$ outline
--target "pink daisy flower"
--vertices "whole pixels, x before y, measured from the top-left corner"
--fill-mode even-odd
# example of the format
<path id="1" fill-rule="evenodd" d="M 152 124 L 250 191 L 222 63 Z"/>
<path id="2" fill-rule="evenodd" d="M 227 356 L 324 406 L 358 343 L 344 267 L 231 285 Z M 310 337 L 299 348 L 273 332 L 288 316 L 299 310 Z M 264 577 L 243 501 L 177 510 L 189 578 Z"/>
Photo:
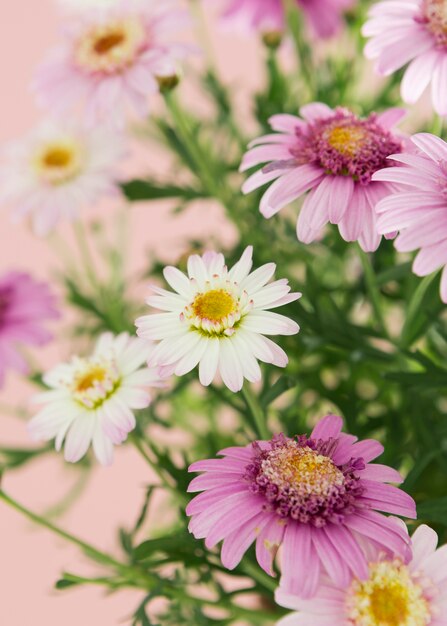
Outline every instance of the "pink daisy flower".
<path id="1" fill-rule="evenodd" d="M 49 342 L 53 336 L 44 328 L 44 324 L 47 320 L 59 318 L 59 314 L 55 304 L 55 300 L 47 284 L 35 281 L 28 273 L 10 272 L 0 278 L 0 388 L 3 384 L 7 369 L 14 369 L 23 374 L 28 373 L 28 365 L 19 348 L 23 346 L 41 346 Z"/>
<path id="2" fill-rule="evenodd" d="M 223 539 L 221 558 L 226 568 L 233 569 L 255 540 L 257 560 L 266 573 L 272 574 L 272 561 L 278 547 L 282 545 L 282 585 L 286 592 L 310 598 L 316 593 L 321 573 L 326 573 L 337 586 L 345 587 L 353 575 L 364 581 L 368 575 L 367 559 L 362 547 L 364 539 L 373 540 L 389 554 L 395 554 L 407 561 L 411 556 L 407 534 L 395 522 L 378 511 L 416 518 L 415 503 L 410 496 L 385 482 L 402 482 L 399 473 L 390 467 L 369 463 L 383 452 L 383 446 L 375 440 L 357 441 L 356 437 L 342 433 L 342 418 L 330 414 L 317 424 L 310 437 L 303 435 L 291 439 L 279 434 L 270 441 L 258 441 L 244 448 L 233 447 L 220 451 L 224 458 L 200 461 L 190 466 L 190 471 L 204 472 L 190 483 L 189 492 L 204 491 L 191 501 L 186 512 L 191 516 L 190 530 L 196 538 L 206 538 L 206 546 L 210 549 Z"/>
<path id="3" fill-rule="evenodd" d="M 244 379 L 254 383 L 262 379 L 258 360 L 284 368 L 288 362 L 287 354 L 265 335 L 293 335 L 299 332 L 299 325 L 289 318 L 270 310 L 300 299 L 301 293 L 290 293 L 290 287 L 286 279 L 269 282 L 277 268 L 274 263 L 265 264 L 251 273 L 253 247 L 247 247 L 239 261 L 229 271 L 225 263 L 224 255 L 207 251 L 203 256 L 193 255 L 188 258 L 186 275 L 174 267 L 166 267 L 163 275 L 175 293 L 153 286 L 155 294 L 147 299 L 147 303 L 164 312 L 144 316 L 136 320 L 137 334 L 146 339 L 159 341 L 149 360 L 149 365 L 162 367 L 166 374 L 184 375 L 199 365 L 199 378 L 202 385 L 209 386 L 219 371 L 225 385 L 235 393 L 242 388 Z"/>
<path id="4" fill-rule="evenodd" d="M 398 185 L 398 189 L 377 204 L 379 232 L 387 232 L 390 228 L 401 232 L 395 242 L 396 249 L 401 252 L 409 252 L 420 248 L 413 265 L 413 272 L 419 276 L 425 276 L 443 267 L 440 290 L 443 302 L 447 302 L 447 145 L 440 137 L 425 133 L 413 135 L 411 140 L 418 150 L 418 154 L 400 154 L 389 157 L 403 166 L 376 171 L 373 178 L 378 181 Z"/>
<path id="5" fill-rule="evenodd" d="M 92 355 L 85 357 L 74 356 L 70 362 L 58 365 L 44 376 L 44 381 L 51 390 L 35 396 L 34 401 L 43 406 L 27 425 L 32 439 L 48 441 L 55 438 L 55 447 L 58 452 L 65 441 L 65 460 L 74 463 L 82 459 L 91 444 L 96 457 L 101 464 L 110 465 L 113 460 L 113 446 L 123 443 L 136 424 L 134 410 L 148 407 L 151 400 L 148 388 L 165 386 L 157 369 L 142 367 L 151 351 L 151 343 L 129 336 L 126 332 L 116 336 L 106 332 L 99 338 Z"/>
<path id="6" fill-rule="evenodd" d="M 65 32 L 64 42 L 41 67 L 34 82 L 34 88 L 41 103 L 56 113 L 60 113 L 82 101 L 85 106 L 87 123 L 106 122 L 122 125 L 128 110 L 140 117 L 148 115 L 148 95 L 159 90 L 159 81 L 178 74 L 178 61 L 191 51 L 191 47 L 172 40 L 172 33 L 184 26 L 186 14 L 169 1 L 145 0 L 121 0 L 105 6 L 71 16 Z"/>
<path id="7" fill-rule="evenodd" d="M 224 19 L 240 22 L 264 34 L 284 30 L 285 26 L 284 4 L 282 0 L 230 0 L 224 15 Z M 298 6 L 303 12 L 309 26 L 316 35 L 321 38 L 327 38 L 339 32 L 343 25 L 342 13 L 353 5 L 353 0 L 296 0 Z"/>
<path id="8" fill-rule="evenodd" d="M 124 139 L 121 134 L 98 128 L 87 130 L 71 123 L 57 124 L 53 122 L 45 122 L 23 139 L 13 142 L 5 149 L 3 162 L 0 168 L 0 201 L 14 207 L 13 218 L 16 222 L 30 216 L 34 232 L 40 236 L 45 236 L 56 227 L 59 222 L 65 220 L 72 221 L 78 219 L 80 211 L 90 206 L 107 195 L 119 195 L 118 178 L 118 165 L 124 154 Z"/>
<path id="9" fill-rule="evenodd" d="M 444 0 L 405 0 L 401 2 L 393 0 L 387 0 L 374 5 L 369 11 L 370 18 L 363 27 L 363 34 L 371 39 L 365 47 L 365 55 L 371 59 L 377 59 L 376 68 L 377 72 L 383 75 L 389 75 L 410 62 L 401 85 L 401 92 L 403 100 L 408 103 L 415 103 L 430 83 L 432 100 L 435 111 L 440 115 L 447 115 L 447 8 Z"/>
<path id="10" fill-rule="evenodd" d="M 402 138 L 391 131 L 406 112 L 401 109 L 390 109 L 380 115 L 372 114 L 365 120 L 342 108 L 332 109 L 321 103 L 313 103 L 300 108 L 301 117 L 285 114 L 275 115 L 270 120 L 271 127 L 278 133 L 263 136 L 253 141 L 243 159 L 240 170 L 244 171 L 263 163 L 268 163 L 263 168 L 250 176 L 241 188 L 245 194 L 275 180 L 262 197 L 260 211 L 266 218 L 270 218 L 291 202 L 310 191 L 304 200 L 297 223 L 297 238 L 304 243 L 310 243 L 319 237 L 324 226 L 328 223 L 337 224 L 341 235 L 347 241 L 358 240 L 364 251 L 375 251 L 379 245 L 381 238 L 377 231 L 374 207 L 379 200 L 391 192 L 391 184 L 384 182 L 372 182 L 372 176 L 375 171 L 393 164 L 387 160 L 388 155 L 402 151 Z"/>
<path id="11" fill-rule="evenodd" d="M 355 578 L 346 585 L 340 586 L 327 579 L 323 580 L 315 597 L 309 601 L 290 594 L 280 588 L 276 594 L 277 603 L 285 607 L 299 611 L 284 618 L 278 622 L 277 626 L 444 626 L 447 622 L 445 616 L 447 592 L 447 545 L 436 550 L 438 539 L 437 534 L 426 525 L 422 525 L 415 531 L 411 540 L 413 555 L 412 560 L 406 564 L 400 558 L 384 553 L 371 542 L 369 549 L 368 577 L 364 580 Z M 405 533 L 407 528 L 402 523 L 402 528 Z"/>

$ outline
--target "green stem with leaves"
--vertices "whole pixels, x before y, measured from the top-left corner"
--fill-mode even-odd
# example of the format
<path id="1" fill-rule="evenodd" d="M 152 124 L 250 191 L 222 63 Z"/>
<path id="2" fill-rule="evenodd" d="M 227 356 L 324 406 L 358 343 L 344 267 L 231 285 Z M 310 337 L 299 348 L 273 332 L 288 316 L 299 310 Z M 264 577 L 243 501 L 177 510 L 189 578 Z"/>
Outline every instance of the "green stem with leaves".
<path id="1" fill-rule="evenodd" d="M 261 437 L 261 439 L 267 440 L 271 438 L 266 422 L 266 416 L 260 404 L 258 399 L 247 384 L 245 384 L 242 389 L 242 394 L 252 417 L 257 430 L 257 435 Z"/>

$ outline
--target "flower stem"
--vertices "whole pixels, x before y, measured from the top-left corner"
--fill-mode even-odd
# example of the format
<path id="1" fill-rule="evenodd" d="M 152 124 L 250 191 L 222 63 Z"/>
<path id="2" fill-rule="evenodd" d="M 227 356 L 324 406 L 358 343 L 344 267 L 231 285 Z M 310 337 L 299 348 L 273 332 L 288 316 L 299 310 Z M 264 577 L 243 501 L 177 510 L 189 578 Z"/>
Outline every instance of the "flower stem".
<path id="1" fill-rule="evenodd" d="M 86 273 L 93 288 L 99 289 L 100 287 L 94 268 L 95 267 L 93 258 L 88 244 L 87 235 L 81 220 L 73 221 L 73 228 L 76 240 L 83 262 Z"/>
<path id="2" fill-rule="evenodd" d="M 247 385 L 244 385 L 242 389 L 242 394 L 256 426 L 258 435 L 265 440 L 270 439 L 270 434 L 267 427 L 265 414 L 256 396 L 252 392 L 251 388 Z"/>
<path id="3" fill-rule="evenodd" d="M 359 254 L 359 258 L 361 262 L 364 274 L 365 281 L 371 304 L 378 324 L 385 338 L 389 339 L 389 335 L 382 311 L 380 293 L 377 284 L 375 274 L 370 261 L 368 254 L 363 251 L 359 245 L 356 246 Z"/>

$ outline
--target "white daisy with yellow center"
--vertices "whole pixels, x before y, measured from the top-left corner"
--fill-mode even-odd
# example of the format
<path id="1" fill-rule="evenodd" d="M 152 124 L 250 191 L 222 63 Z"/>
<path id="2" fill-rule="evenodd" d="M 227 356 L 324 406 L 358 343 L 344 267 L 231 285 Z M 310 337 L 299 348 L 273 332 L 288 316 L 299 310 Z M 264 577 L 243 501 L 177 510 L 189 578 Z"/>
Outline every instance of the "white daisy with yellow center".
<path id="1" fill-rule="evenodd" d="M 382 553 L 371 544 L 365 548 L 369 556 L 369 576 L 364 580 L 353 578 L 346 588 L 337 587 L 323 576 L 316 596 L 310 599 L 304 599 L 285 593 L 280 587 L 276 593 L 276 600 L 280 605 L 299 612 L 290 614 L 278 622 L 277 626 L 384 626 L 443 626 L 445 622 L 445 612 L 447 593 L 447 545 L 437 549 L 438 537 L 432 529 L 425 525 L 420 525 L 411 538 L 413 557 L 409 563 L 404 563 L 401 559 Z M 396 524 L 407 528 L 401 520 L 395 519 Z"/>
<path id="2" fill-rule="evenodd" d="M 185 374 L 199 365 L 199 377 L 202 385 L 210 385 L 218 371 L 224 383 L 234 392 L 242 388 L 244 378 L 252 382 L 260 381 L 261 375 L 258 360 L 284 367 L 289 362 L 284 351 L 264 335 L 292 335 L 300 331 L 296 321 L 268 310 L 296 301 L 302 294 L 291 293 L 287 280 L 280 280 L 267 284 L 275 272 L 274 263 L 266 264 L 250 274 L 252 266 L 252 248 L 248 247 L 237 264 L 228 271 L 223 255 L 208 251 L 203 256 L 193 255 L 188 258 L 188 276 L 173 266 L 164 269 L 165 278 L 175 293 L 154 286 L 155 295 L 148 298 L 146 303 L 165 312 L 144 316 L 135 321 L 140 337 L 160 341 L 148 364 L 162 366 L 165 373 Z"/>
<path id="3" fill-rule="evenodd" d="M 98 129 L 88 131 L 71 123 L 57 124 L 53 122 L 46 122 L 27 137 L 7 147 L 0 168 L 0 203 L 13 207 L 13 217 L 17 221 L 29 216 L 35 233 L 42 236 L 48 234 L 61 221 L 78 219 L 80 211 L 90 207 L 105 196 L 119 193 L 117 181 L 118 165 L 124 153 L 124 141 L 122 135 L 115 132 Z"/>
<path id="4" fill-rule="evenodd" d="M 70 462 L 76 462 L 82 458 L 91 444 L 98 460 L 106 466 L 113 461 L 113 445 L 121 444 L 135 427 L 135 418 L 133 410 L 146 408 L 151 402 L 147 388 L 164 386 L 157 368 L 142 367 L 150 354 L 152 347 L 150 343 L 138 338 L 132 338 L 126 333 L 117 336 L 107 333 L 101 336 L 92 355 L 84 358 L 73 357 L 71 362 L 59 365 L 45 375 L 44 381 L 51 390 L 35 397 L 35 402 L 45 405 L 29 423 L 29 432 L 35 440 L 55 440 L 56 450 L 60 450 L 65 440 L 65 459 Z"/>

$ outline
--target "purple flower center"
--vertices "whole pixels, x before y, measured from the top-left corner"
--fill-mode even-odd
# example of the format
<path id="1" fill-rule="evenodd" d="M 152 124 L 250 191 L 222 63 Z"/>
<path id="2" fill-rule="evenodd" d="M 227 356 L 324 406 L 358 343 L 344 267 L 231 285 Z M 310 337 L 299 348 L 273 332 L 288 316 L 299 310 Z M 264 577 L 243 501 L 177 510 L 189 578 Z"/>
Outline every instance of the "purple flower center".
<path id="1" fill-rule="evenodd" d="M 424 25 L 434 38 L 437 46 L 442 47 L 447 47 L 447 5 L 444 0 L 423 0 L 422 7 L 422 15 L 417 17 L 416 21 Z"/>
<path id="2" fill-rule="evenodd" d="M 298 163 L 313 163 L 324 169 L 328 174 L 348 176 L 363 184 L 369 184 L 373 172 L 391 165 L 387 159 L 389 155 L 400 152 L 402 148 L 401 142 L 379 124 L 376 115 L 372 114 L 365 120 L 360 119 L 352 113 L 344 109 L 337 109 L 334 115 L 328 118 L 318 120 L 308 125 L 306 130 L 296 129 L 297 145 L 290 151 Z"/>
<path id="3" fill-rule="evenodd" d="M 0 326 L 2 326 L 9 308 L 11 299 L 11 288 L 3 288 L 0 292 Z"/>
<path id="4" fill-rule="evenodd" d="M 346 515 L 352 514 L 355 510 L 358 498 L 363 494 L 364 489 L 359 483 L 358 471 L 365 467 L 363 459 L 355 459 L 342 466 L 337 466 L 331 457 L 338 445 L 338 440 L 316 441 L 303 436 L 291 439 L 279 434 L 270 441 L 270 449 L 264 450 L 257 443 L 253 444 L 255 456 L 251 464 L 247 466 L 245 476 L 251 492 L 262 495 L 266 499 L 265 510 L 274 512 L 281 518 L 291 518 L 305 524 L 311 524 L 316 527 L 322 527 L 329 523 L 342 523 Z"/>

